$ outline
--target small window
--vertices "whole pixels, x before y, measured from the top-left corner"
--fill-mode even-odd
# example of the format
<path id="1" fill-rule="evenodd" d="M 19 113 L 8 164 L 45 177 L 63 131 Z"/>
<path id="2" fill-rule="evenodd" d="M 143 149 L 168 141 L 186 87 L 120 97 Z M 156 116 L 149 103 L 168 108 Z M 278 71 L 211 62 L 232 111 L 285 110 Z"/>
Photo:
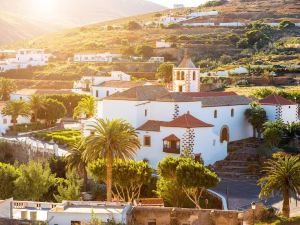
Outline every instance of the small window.
<path id="1" fill-rule="evenodd" d="M 148 114 L 148 113 L 147 109 L 146 108 L 144 112 L 145 116 L 146 118 Z"/>
<path id="2" fill-rule="evenodd" d="M 71 221 L 71 225 L 81 225 L 81 222 L 79 221 Z"/>
<path id="3" fill-rule="evenodd" d="M 176 80 L 180 80 L 180 71 L 177 71 L 176 76 Z"/>
<path id="4" fill-rule="evenodd" d="M 234 109 L 231 109 L 231 117 L 234 117 Z"/>
<path id="5" fill-rule="evenodd" d="M 20 100 L 22 100 L 23 99 L 21 95 Z"/>
<path id="6" fill-rule="evenodd" d="M 156 220 L 154 219 L 150 220 L 148 220 L 148 225 L 156 225 Z"/>
<path id="7" fill-rule="evenodd" d="M 196 73 L 197 72 L 193 71 L 193 80 L 196 80 Z"/>
<path id="8" fill-rule="evenodd" d="M 106 94 L 106 96 L 109 96 L 109 91 L 107 89 Z"/>
<path id="9" fill-rule="evenodd" d="M 144 143 L 143 141 L 144 145 L 144 146 L 149 147 L 151 146 L 151 137 L 149 136 L 144 136 Z"/>
<path id="10" fill-rule="evenodd" d="M 97 89 L 96 91 L 96 97 L 98 98 L 99 97 L 99 93 Z"/>
<path id="11" fill-rule="evenodd" d="M 181 71 L 181 80 L 185 80 L 185 76 L 184 71 Z"/>
<path id="12" fill-rule="evenodd" d="M 217 110 L 214 110 L 214 118 L 217 118 L 218 115 Z"/>

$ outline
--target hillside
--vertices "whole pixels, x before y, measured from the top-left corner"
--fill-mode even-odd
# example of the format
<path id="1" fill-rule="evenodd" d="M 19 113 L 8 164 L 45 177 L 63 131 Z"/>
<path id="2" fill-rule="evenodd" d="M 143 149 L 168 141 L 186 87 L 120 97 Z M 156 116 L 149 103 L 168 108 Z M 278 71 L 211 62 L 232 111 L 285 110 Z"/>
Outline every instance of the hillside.
<path id="1" fill-rule="evenodd" d="M 262 22 L 279 22 L 284 20 L 299 21 L 298 15 L 300 10 L 300 5 L 297 0 L 274 0 L 271 8 L 269 0 L 241 1 L 234 0 L 218 6 L 210 7 L 190 8 L 162 11 L 158 13 L 150 13 L 138 16 L 133 16 L 84 26 L 38 37 L 25 42 L 14 43 L 4 48 L 18 48 L 22 47 L 43 48 L 57 56 L 48 66 L 34 69 L 7 73 L 3 75 L 15 79 L 60 80 L 63 76 L 64 80 L 74 80 L 85 74 L 95 74 L 99 71 L 108 72 L 112 70 L 119 70 L 133 74 L 139 77 L 153 78 L 158 65 L 146 62 L 134 62 L 124 61 L 107 64 L 99 63 L 73 63 L 71 59 L 75 53 L 84 52 L 102 52 L 123 53 L 125 57 L 133 54 L 139 55 L 136 51 L 138 46 L 147 45 L 153 48 L 152 56 L 164 56 L 166 60 L 176 63 L 182 58 L 183 49 L 187 49 L 195 62 L 204 71 L 230 68 L 242 65 L 254 64 L 258 61 L 268 65 L 276 64 L 291 65 L 300 64 L 300 49 L 287 47 L 293 44 L 299 44 L 300 31 L 299 27 L 284 29 L 262 25 Z M 171 14 L 178 15 L 200 10 L 205 11 L 219 10 L 218 18 L 207 17 L 207 20 L 228 18 L 233 21 L 242 20 L 248 23 L 257 22 L 245 27 L 187 27 L 177 26 L 170 28 L 163 28 L 152 26 L 146 26 L 141 29 L 129 30 L 125 27 L 129 21 L 135 21 L 145 25 L 148 21 L 157 22 L 161 15 Z M 165 39 L 174 43 L 174 47 L 167 49 L 155 49 L 155 40 Z M 104 29 L 108 25 L 125 26 L 121 29 Z"/>
<path id="2" fill-rule="evenodd" d="M 1 11 L 0 16 L 0 32 L 1 36 L 0 40 L 0 44 L 13 42 L 14 41 L 28 39 L 39 35 L 61 30 L 62 28 L 73 27 L 122 17 L 147 13 L 161 10 L 165 8 L 146 0 L 132 0 L 128 1 L 122 0 L 112 0 L 108 1 L 102 0 L 59 0 L 44 0 L 39 2 L 45 2 L 44 5 L 33 0 L 11 0 L 9 1 L 0 1 L 0 7 Z"/>

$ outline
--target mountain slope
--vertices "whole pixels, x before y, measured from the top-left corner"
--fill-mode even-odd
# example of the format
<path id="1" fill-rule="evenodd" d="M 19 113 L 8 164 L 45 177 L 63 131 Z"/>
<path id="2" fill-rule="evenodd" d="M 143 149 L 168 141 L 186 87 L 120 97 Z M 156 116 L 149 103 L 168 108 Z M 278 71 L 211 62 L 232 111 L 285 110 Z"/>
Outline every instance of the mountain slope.
<path id="1" fill-rule="evenodd" d="M 47 7 L 47 5 L 37 5 L 37 1 L 33 0 L 0 0 L 0 8 L 2 12 L 0 14 L 0 44 L 34 37 L 34 36 L 51 32 L 56 31 L 62 28 L 79 26 L 90 23 L 99 22 L 112 19 L 158 11 L 164 9 L 162 6 L 153 3 L 145 0 L 75 0 L 43 0 L 44 2 L 51 1 L 51 7 Z"/>

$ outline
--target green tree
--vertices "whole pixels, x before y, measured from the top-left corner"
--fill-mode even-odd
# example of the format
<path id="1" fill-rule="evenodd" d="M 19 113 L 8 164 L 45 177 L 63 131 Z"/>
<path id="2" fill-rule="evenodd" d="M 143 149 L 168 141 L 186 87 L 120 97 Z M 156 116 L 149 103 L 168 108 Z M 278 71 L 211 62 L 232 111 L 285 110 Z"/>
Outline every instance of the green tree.
<path id="1" fill-rule="evenodd" d="M 284 20 L 280 22 L 279 27 L 280 29 L 284 29 L 293 28 L 295 27 L 295 23 L 292 22 L 287 20 Z"/>
<path id="2" fill-rule="evenodd" d="M 86 146 L 87 148 L 84 154 L 86 160 L 91 161 L 99 159 L 97 158 L 102 158 L 106 160 L 106 177 L 107 197 L 107 201 L 112 201 L 112 182 L 113 172 L 112 168 L 114 159 L 132 159 L 137 151 L 140 147 L 140 143 L 136 131 L 130 124 L 123 120 L 118 119 L 110 120 L 99 119 L 93 123 L 90 127 L 91 135 L 86 138 Z"/>
<path id="3" fill-rule="evenodd" d="M 71 147 L 69 151 L 69 153 L 66 157 L 67 164 L 67 168 L 69 171 L 73 171 L 73 170 L 77 171 L 81 174 L 83 175 L 84 182 L 84 191 L 87 191 L 87 169 L 86 171 L 87 164 L 86 160 L 84 157 L 84 151 L 86 151 L 86 146 L 84 138 L 81 138 L 81 140 L 77 142 L 74 143 Z"/>
<path id="4" fill-rule="evenodd" d="M 2 114 L 7 116 L 11 116 L 11 120 L 13 124 L 13 131 L 16 131 L 16 126 L 18 117 L 21 116 L 25 117 L 29 117 L 30 113 L 30 109 L 29 105 L 25 102 L 21 100 L 15 100 L 13 101 L 8 101 L 5 106 L 2 110 Z"/>
<path id="5" fill-rule="evenodd" d="M 57 189 L 58 194 L 54 194 L 54 197 L 57 202 L 61 202 L 64 200 L 80 200 L 81 194 L 80 190 L 82 182 L 81 181 L 79 178 L 74 172 L 68 173 L 66 179 L 63 179 L 58 186 Z"/>
<path id="6" fill-rule="evenodd" d="M 14 194 L 15 197 L 20 200 L 41 201 L 44 194 L 48 193 L 48 190 L 53 184 L 55 180 L 55 175 L 51 173 L 50 168 L 48 164 L 43 164 L 39 162 L 32 161 L 27 164 L 29 165 L 22 164 L 19 168 L 20 172 L 20 176 L 16 179 L 15 184 L 16 188 Z"/>
<path id="7" fill-rule="evenodd" d="M 227 64 L 231 62 L 232 62 L 232 57 L 228 55 L 224 54 L 219 58 L 221 59 L 219 59 L 222 64 Z"/>
<path id="8" fill-rule="evenodd" d="M 173 65 L 174 64 L 168 63 L 163 63 L 159 65 L 158 70 L 157 68 L 156 78 L 164 80 L 166 82 L 170 82 L 172 81 Z"/>
<path id="9" fill-rule="evenodd" d="M 20 171 L 15 167 L 9 164 L 1 163 L 0 164 L 0 199 L 5 199 L 13 197 L 13 193 L 16 187 L 15 185 L 15 181 L 20 175 Z"/>
<path id="10" fill-rule="evenodd" d="M 158 174 L 160 175 L 160 179 L 158 182 L 157 190 L 157 194 L 168 201 L 172 201 L 173 206 L 181 206 L 182 202 L 182 193 L 191 200 L 196 207 L 200 209 L 200 199 L 202 195 L 207 188 L 213 187 L 217 185 L 219 181 L 217 175 L 204 166 L 201 162 L 196 162 L 190 157 L 167 157 L 159 162 L 158 169 Z"/>
<path id="11" fill-rule="evenodd" d="M 152 170 L 148 163 L 141 161 L 137 162 L 132 160 L 115 160 L 113 164 L 113 180 L 112 178 L 113 194 L 114 198 L 120 201 L 131 202 L 135 199 L 139 199 L 141 192 L 143 186 L 149 184 L 150 180 L 151 180 Z M 95 181 L 99 181 L 104 182 L 106 181 L 106 161 L 101 159 L 96 161 L 95 161 L 89 165 L 89 170 L 93 177 Z M 126 177 L 126 179 L 123 178 Z"/>
<path id="12" fill-rule="evenodd" d="M 291 194 L 300 195 L 300 163 L 299 156 L 293 156 L 285 155 L 277 158 L 268 160 L 265 164 L 264 171 L 267 174 L 257 182 L 261 187 L 260 198 L 269 198 L 271 195 L 279 193 L 283 195 L 283 205 L 282 212 L 284 216 L 289 217 L 290 215 L 290 198 Z"/>
<path id="13" fill-rule="evenodd" d="M 287 135 L 288 129 L 287 125 L 281 120 L 276 120 L 274 121 L 269 121 L 265 122 L 263 126 L 264 130 L 263 132 L 263 136 L 266 142 L 272 147 L 277 147 L 280 143 L 281 140 L 283 136 Z"/>
<path id="14" fill-rule="evenodd" d="M 253 137 L 256 137 L 256 131 L 258 134 L 258 138 L 261 138 L 262 128 L 263 130 L 263 125 L 267 120 L 267 116 L 265 110 L 259 105 L 255 103 L 251 103 L 251 108 L 249 108 L 245 111 L 245 115 L 249 123 L 252 125 L 253 129 Z"/>
<path id="15" fill-rule="evenodd" d="M 39 118 L 45 119 L 47 126 L 51 125 L 56 123 L 58 119 L 63 118 L 66 114 L 66 109 L 64 105 L 60 102 L 57 100 L 56 100 L 49 98 L 50 99 L 46 99 L 44 103 L 44 108 L 40 109 L 38 113 Z"/>
<path id="16" fill-rule="evenodd" d="M 153 55 L 153 48 L 151 46 L 143 45 L 138 45 L 135 50 L 135 53 L 140 56 L 145 57 L 149 57 Z"/>
<path id="17" fill-rule="evenodd" d="M 75 107 L 73 115 L 74 118 L 80 118 L 83 114 L 86 118 L 90 118 L 94 116 L 95 114 L 95 101 L 94 97 L 90 96 L 89 96 L 81 99 L 77 106 Z"/>
<path id="18" fill-rule="evenodd" d="M 197 208 L 201 208 L 200 204 L 200 200 L 205 191 L 209 188 L 216 187 L 219 182 L 218 176 L 207 168 L 202 164 L 198 162 L 195 162 L 193 159 L 189 158 L 181 161 L 176 168 L 176 173 L 177 181 L 190 200 L 194 203 Z"/>
<path id="19" fill-rule="evenodd" d="M 38 118 L 38 112 L 39 110 L 44 108 L 44 102 L 45 98 L 43 96 L 39 95 L 32 95 L 29 102 L 30 108 L 32 111 L 33 112 L 32 119 L 33 122 L 36 122 Z"/>
<path id="20" fill-rule="evenodd" d="M 0 89 L 1 99 L 4 101 L 6 101 L 10 99 L 10 94 L 14 91 L 16 90 L 16 86 L 14 81 L 6 78 L 1 77 L 3 78 L 0 78 Z"/>
<path id="21" fill-rule="evenodd" d="M 127 29 L 130 30 L 138 30 L 142 28 L 140 24 L 134 21 L 129 21 L 127 25 Z"/>

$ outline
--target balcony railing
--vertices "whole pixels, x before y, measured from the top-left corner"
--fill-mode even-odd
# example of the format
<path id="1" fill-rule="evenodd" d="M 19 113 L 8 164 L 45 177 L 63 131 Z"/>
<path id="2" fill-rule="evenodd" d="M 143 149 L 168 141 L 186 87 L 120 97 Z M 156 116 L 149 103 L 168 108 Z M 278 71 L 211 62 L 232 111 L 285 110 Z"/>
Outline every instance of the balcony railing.
<path id="1" fill-rule="evenodd" d="M 180 148 L 176 147 L 171 148 L 173 147 L 164 146 L 163 148 L 163 152 L 167 153 L 180 154 Z"/>

